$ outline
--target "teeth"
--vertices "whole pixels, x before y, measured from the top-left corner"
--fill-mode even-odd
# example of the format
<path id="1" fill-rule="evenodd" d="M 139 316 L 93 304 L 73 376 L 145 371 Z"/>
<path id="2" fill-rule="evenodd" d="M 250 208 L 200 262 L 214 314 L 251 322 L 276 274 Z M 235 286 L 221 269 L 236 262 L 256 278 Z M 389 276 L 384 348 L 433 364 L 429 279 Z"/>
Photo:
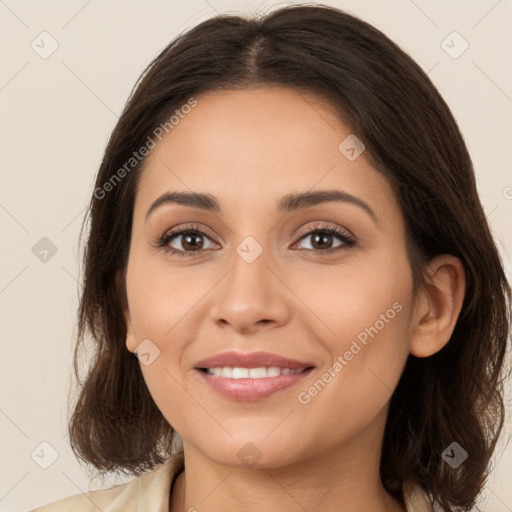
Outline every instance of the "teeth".
<path id="1" fill-rule="evenodd" d="M 222 377 L 235 379 L 250 378 L 256 379 L 263 378 L 276 377 L 282 375 L 293 375 L 301 373 L 304 369 L 296 369 L 273 367 L 266 368 L 266 367 L 251 368 L 235 367 L 218 367 L 214 368 L 208 368 L 207 373 L 216 377 Z"/>
<path id="2" fill-rule="evenodd" d="M 267 375 L 267 370 L 263 367 L 259 368 L 253 368 L 249 369 L 249 377 L 252 378 L 265 378 Z"/>
<path id="3" fill-rule="evenodd" d="M 235 367 L 232 371 L 232 378 L 234 379 L 249 378 L 249 369 L 245 368 L 239 368 Z"/>
<path id="4" fill-rule="evenodd" d="M 229 367 L 226 367 L 221 369 L 222 373 L 222 377 L 231 378 L 232 378 L 233 372 L 233 368 Z"/>
<path id="5" fill-rule="evenodd" d="M 276 377 L 280 375 L 281 373 L 281 369 L 276 367 L 271 367 L 267 369 L 267 376 L 270 377 Z"/>

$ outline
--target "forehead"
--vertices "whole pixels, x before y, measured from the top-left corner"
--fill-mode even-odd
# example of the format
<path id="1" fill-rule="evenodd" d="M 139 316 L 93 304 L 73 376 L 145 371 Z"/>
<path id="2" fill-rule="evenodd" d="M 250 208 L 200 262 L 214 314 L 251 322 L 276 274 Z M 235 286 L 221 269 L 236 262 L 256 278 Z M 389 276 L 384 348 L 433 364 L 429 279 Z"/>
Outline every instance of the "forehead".
<path id="1" fill-rule="evenodd" d="M 227 202 L 241 206 L 257 199 L 260 205 L 275 205 L 278 199 L 291 192 L 303 192 L 315 189 L 337 188 L 375 203 L 375 210 L 384 209 L 383 204 L 394 200 L 391 187 L 382 174 L 372 168 L 363 154 L 352 162 L 338 148 L 342 142 L 353 136 L 332 105 L 320 96 L 282 87 L 259 87 L 254 89 L 213 91 L 196 96 L 197 105 L 187 111 L 149 154 L 139 184 L 136 205 L 147 205 L 162 193 L 175 190 L 207 192 L 219 198 L 221 203 Z"/>

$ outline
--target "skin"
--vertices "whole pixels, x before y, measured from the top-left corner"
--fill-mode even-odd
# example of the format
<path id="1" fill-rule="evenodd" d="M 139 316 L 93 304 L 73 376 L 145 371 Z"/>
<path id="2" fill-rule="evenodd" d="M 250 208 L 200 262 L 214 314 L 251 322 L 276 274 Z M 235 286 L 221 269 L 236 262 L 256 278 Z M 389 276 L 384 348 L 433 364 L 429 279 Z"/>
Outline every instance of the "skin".
<path id="1" fill-rule="evenodd" d="M 431 281 L 414 299 L 412 275 L 406 252 L 404 222 L 398 203 L 387 180 L 366 161 L 365 154 L 350 162 L 337 147 L 351 132 L 322 98 L 281 87 L 261 87 L 249 90 L 208 92 L 197 97 L 197 105 L 150 153 L 136 195 L 129 260 L 126 271 L 128 348 L 131 352 L 148 337 L 161 353 L 149 366 L 140 364 L 145 381 L 159 409 L 183 439 L 186 469 L 177 479 L 170 500 L 170 512 L 187 511 L 192 507 L 199 512 L 277 510 L 371 511 L 402 512 L 406 509 L 386 492 L 378 476 L 382 439 L 391 396 L 410 354 L 428 358 L 448 342 L 461 308 L 465 288 L 464 271 L 458 258 L 443 254 L 430 262 Z M 194 369 L 194 362 L 228 350 L 246 352 L 265 351 L 315 364 L 315 370 L 299 384 L 257 402 L 239 402 L 211 391 Z M 360 333 L 372 325 L 397 302 L 402 308 L 306 406 L 298 401 L 297 394 L 311 387 L 351 345 Z M 361 207 L 345 202 L 327 202 L 285 214 L 277 212 L 276 203 L 286 194 L 330 189 L 343 190 L 365 201 L 376 214 L 377 222 Z M 161 204 L 145 221 L 148 208 L 162 193 L 171 191 L 202 192 L 216 196 L 222 211 L 215 213 L 179 204 Z M 176 250 L 189 251 L 193 256 L 178 257 L 155 247 L 156 241 L 172 228 L 194 223 L 208 232 L 209 237 L 198 237 L 204 248 L 195 253 L 179 234 L 169 244 Z M 314 224 L 319 222 L 349 232 L 356 240 L 354 247 L 347 247 L 335 236 L 323 246 L 332 252 L 323 255 L 314 244 Z M 264 251 L 250 264 L 235 251 L 248 235 L 254 238 Z M 250 442 L 261 458 L 248 468 L 237 453 Z"/>

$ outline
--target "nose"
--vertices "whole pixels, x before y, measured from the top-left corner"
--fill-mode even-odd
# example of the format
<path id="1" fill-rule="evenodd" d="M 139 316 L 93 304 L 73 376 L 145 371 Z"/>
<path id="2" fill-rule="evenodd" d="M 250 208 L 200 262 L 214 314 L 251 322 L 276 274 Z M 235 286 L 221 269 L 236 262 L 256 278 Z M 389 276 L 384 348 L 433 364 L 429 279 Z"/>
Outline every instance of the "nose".
<path id="1" fill-rule="evenodd" d="M 232 268 L 217 286 L 211 313 L 211 320 L 221 326 L 230 326 L 239 333 L 255 333 L 259 331 L 286 324 L 290 317 L 291 306 L 290 301 L 291 294 L 279 273 L 278 266 L 272 263 L 267 256 L 267 249 L 263 251 L 255 261 L 249 262 L 235 252 L 232 259 Z"/>

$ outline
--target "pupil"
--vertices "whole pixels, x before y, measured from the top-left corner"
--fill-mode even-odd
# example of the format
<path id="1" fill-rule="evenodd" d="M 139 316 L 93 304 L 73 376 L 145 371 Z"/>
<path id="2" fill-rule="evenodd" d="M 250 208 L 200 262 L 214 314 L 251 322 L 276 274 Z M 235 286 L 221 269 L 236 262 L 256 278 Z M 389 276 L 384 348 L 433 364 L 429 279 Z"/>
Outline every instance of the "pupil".
<path id="1" fill-rule="evenodd" d="M 184 235 L 184 239 L 183 243 L 184 247 L 188 247 L 193 249 L 194 250 L 200 249 L 201 248 L 203 244 L 202 245 L 201 235 L 192 234 Z M 198 243 L 194 243 L 194 239 L 200 239 Z"/>
<path id="2" fill-rule="evenodd" d="M 325 244 L 330 245 L 330 241 L 331 235 L 326 233 L 320 233 L 313 236 L 313 240 L 312 244 L 315 248 L 315 246 L 319 245 L 321 246 L 316 248 L 324 249 L 327 247 L 322 247 L 322 244 Z"/>

